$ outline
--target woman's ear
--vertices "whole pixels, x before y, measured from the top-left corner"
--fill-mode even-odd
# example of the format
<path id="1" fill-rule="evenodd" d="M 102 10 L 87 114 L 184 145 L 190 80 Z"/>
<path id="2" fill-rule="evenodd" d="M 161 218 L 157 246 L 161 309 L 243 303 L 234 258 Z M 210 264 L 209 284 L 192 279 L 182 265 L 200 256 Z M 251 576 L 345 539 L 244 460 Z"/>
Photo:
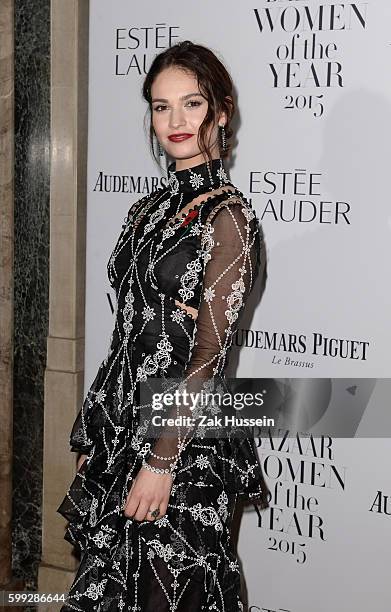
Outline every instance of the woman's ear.
<path id="1" fill-rule="evenodd" d="M 228 118 L 227 113 L 224 111 L 223 110 L 220 114 L 219 119 L 219 124 L 222 125 L 226 125 Z M 225 96 L 225 99 L 229 107 L 232 107 L 233 103 L 233 100 L 231 96 Z"/>
<path id="2" fill-rule="evenodd" d="M 218 123 L 219 126 L 225 126 L 227 122 L 227 116 L 225 112 L 221 112 L 223 113 L 220 113 Z"/>

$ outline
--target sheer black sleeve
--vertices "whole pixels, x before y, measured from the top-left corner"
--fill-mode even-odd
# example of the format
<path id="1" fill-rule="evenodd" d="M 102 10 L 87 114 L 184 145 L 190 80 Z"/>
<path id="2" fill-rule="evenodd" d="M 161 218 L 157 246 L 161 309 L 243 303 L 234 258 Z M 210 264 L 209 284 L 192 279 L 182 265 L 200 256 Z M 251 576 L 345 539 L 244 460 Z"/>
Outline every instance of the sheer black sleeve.
<path id="1" fill-rule="evenodd" d="M 199 392 L 207 386 L 207 381 L 220 374 L 223 370 L 240 315 L 260 269 L 261 259 L 261 227 L 250 205 L 239 197 L 235 196 L 221 202 L 213 209 L 205 225 L 201 240 L 204 262 L 203 284 L 191 356 L 186 368 L 183 384 L 188 392 Z M 152 453 L 145 462 L 155 469 L 169 470 L 174 473 L 180 455 L 194 435 L 194 425 L 187 424 L 178 426 L 167 427 L 157 436 Z M 192 418 L 193 415 L 189 405 L 182 403 L 170 408 L 169 417 L 174 418 L 179 416 Z"/>

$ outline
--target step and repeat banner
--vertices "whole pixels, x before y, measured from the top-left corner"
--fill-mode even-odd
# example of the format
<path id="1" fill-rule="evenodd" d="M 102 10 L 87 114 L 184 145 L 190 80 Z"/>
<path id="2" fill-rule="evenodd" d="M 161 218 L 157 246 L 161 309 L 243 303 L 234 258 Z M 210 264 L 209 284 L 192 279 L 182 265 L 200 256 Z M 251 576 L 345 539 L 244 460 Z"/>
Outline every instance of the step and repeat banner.
<path id="1" fill-rule="evenodd" d="M 163 175 L 149 154 L 145 120 L 147 109 L 141 95 L 142 80 L 156 54 L 184 39 L 211 47 L 232 74 L 239 108 L 234 159 L 226 165 L 233 183 L 251 200 L 264 231 L 269 273 L 263 297 L 242 320 L 234 341 L 236 376 L 273 379 L 282 399 L 294 394 L 298 404 L 317 419 L 298 419 L 289 431 L 283 429 L 275 437 L 255 439 L 270 492 L 270 508 L 258 513 L 252 505 L 244 510 L 238 541 L 238 555 L 243 571 L 243 588 L 250 611 L 297 612 L 387 612 L 391 606 L 390 567 L 391 503 L 389 400 L 391 371 L 391 288 L 388 280 L 391 257 L 391 224 L 389 170 L 391 156 L 390 1 L 384 0 L 345 3 L 296 0 L 276 0 L 255 2 L 226 0 L 169 3 L 90 0 L 90 42 L 85 392 L 106 354 L 114 320 L 115 297 L 107 278 L 106 265 L 131 204 L 160 186 Z M 301 395 L 299 379 L 314 379 L 313 389 Z"/>

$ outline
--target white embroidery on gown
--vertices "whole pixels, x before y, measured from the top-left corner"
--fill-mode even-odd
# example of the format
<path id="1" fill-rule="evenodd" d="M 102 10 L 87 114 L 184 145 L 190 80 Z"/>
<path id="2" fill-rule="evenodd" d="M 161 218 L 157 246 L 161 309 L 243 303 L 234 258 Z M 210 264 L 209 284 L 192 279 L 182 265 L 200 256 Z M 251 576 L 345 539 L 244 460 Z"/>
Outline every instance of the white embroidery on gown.
<path id="1" fill-rule="evenodd" d="M 203 439 L 190 429 L 163 430 L 157 439 L 149 437 L 148 425 L 140 418 L 139 386 L 153 377 L 177 378 L 197 389 L 204 383 L 207 389 L 214 376 L 223 376 L 233 336 L 248 295 L 258 274 L 263 271 L 265 254 L 261 231 L 253 210 L 241 192 L 229 182 L 221 160 L 213 160 L 211 165 L 203 164 L 189 170 L 175 171 L 170 167 L 168 186 L 142 198 L 131 207 L 108 263 L 108 276 L 117 298 L 114 327 L 107 356 L 102 362 L 73 426 L 70 439 L 72 449 L 88 454 L 58 510 L 69 522 L 65 536 L 82 554 L 81 562 L 62 612 L 77 611 L 189 612 L 242 610 L 239 567 L 231 542 L 229 529 L 235 502 L 238 497 L 265 504 L 266 489 L 253 440 Z M 154 467 L 173 467 L 174 481 L 166 515 L 153 522 L 132 520 L 124 516 L 122 509 L 132 482 L 144 460 Z M 196 320 L 186 311 L 186 306 L 197 310 Z M 187 407 L 179 406 L 172 409 L 186 415 Z"/>

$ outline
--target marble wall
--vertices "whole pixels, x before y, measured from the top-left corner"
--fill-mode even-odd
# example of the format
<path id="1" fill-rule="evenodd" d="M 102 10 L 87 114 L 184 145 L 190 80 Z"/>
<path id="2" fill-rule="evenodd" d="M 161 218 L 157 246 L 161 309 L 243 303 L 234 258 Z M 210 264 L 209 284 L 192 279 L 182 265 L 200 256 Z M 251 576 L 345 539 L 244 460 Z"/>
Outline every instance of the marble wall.
<path id="1" fill-rule="evenodd" d="M 43 429 L 44 401 L 44 374 L 46 362 L 46 340 L 48 333 L 49 251 L 50 120 L 50 0 L 15 0 L 15 231 L 14 266 L 15 270 L 14 355 L 14 457 L 13 480 L 13 575 L 26 579 L 26 588 L 37 588 L 37 574 L 41 556 Z"/>

